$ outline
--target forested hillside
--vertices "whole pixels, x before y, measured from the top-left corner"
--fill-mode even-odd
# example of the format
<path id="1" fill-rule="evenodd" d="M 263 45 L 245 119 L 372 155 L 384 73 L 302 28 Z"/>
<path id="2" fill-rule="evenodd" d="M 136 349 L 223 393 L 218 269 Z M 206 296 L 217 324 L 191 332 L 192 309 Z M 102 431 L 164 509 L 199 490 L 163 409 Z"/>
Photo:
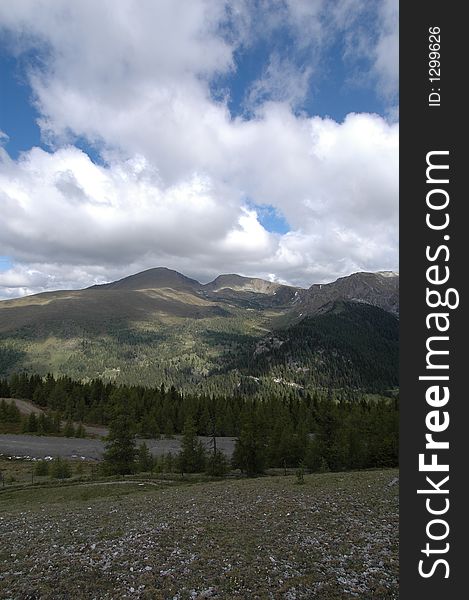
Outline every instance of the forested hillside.
<path id="1" fill-rule="evenodd" d="M 258 378 L 269 378 L 286 383 L 297 389 L 334 388 L 351 388 L 380 391 L 398 386 L 398 319 L 392 315 L 378 308 L 363 304 L 339 301 L 325 307 L 322 314 L 306 318 L 291 327 L 279 330 L 257 342 L 251 343 L 246 351 L 228 363 L 227 370 L 237 367 L 243 374 Z"/>
<path id="2" fill-rule="evenodd" d="M 167 436 L 183 433 L 188 421 L 194 423 L 194 432 L 200 435 L 237 436 L 238 441 L 233 459 L 233 465 L 261 472 L 266 466 L 283 467 L 297 467 L 302 461 L 312 470 L 329 470 L 396 465 L 398 457 L 398 398 L 395 394 L 388 397 L 375 398 L 350 390 L 334 391 L 330 389 L 301 397 L 292 392 L 281 396 L 267 396 L 260 400 L 238 395 L 233 397 L 184 395 L 171 388 L 146 388 L 142 386 L 120 386 L 96 380 L 84 384 L 65 377 L 56 379 L 51 375 L 45 378 L 22 374 L 13 376 L 8 380 L 0 380 L 0 397 L 30 398 L 40 407 L 45 408 L 45 417 L 38 419 L 25 416 L 22 421 L 18 412 L 11 409 L 7 402 L 0 403 L 0 422 L 20 425 L 23 432 L 38 434 L 58 434 L 61 421 L 76 421 L 95 424 L 109 425 L 120 411 L 124 411 L 134 434 L 146 437 Z"/>
<path id="3" fill-rule="evenodd" d="M 120 384 L 173 387 L 186 393 L 229 395 L 244 394 L 261 398 L 268 394 L 280 395 L 292 390 L 300 394 L 311 393 L 318 388 L 351 388 L 380 392 L 397 386 L 398 321 L 395 315 L 398 281 L 396 274 L 358 273 L 329 284 L 303 289 L 236 275 L 224 275 L 205 285 L 168 269 L 153 269 L 112 283 L 83 290 L 52 292 L 0 303 L 0 377 L 22 371 L 44 376 L 48 373 L 85 381 L 98 378 Z"/>

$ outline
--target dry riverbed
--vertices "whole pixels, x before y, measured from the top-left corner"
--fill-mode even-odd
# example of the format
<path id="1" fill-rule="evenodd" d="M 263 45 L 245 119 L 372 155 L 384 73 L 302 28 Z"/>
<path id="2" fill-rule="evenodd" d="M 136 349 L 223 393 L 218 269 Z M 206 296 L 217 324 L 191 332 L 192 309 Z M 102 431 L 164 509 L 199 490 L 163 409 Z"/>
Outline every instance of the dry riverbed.
<path id="1" fill-rule="evenodd" d="M 305 485 L 296 485 L 294 476 L 283 476 L 168 486 L 132 485 L 80 486 L 11 490 L 0 492 L 0 598 L 17 600 L 36 599 L 170 599 L 177 600 L 211 598 L 228 599 L 348 599 L 373 600 L 398 599 L 398 497 L 397 470 L 307 475 Z"/>
<path id="2" fill-rule="evenodd" d="M 48 456 L 68 458 L 83 458 L 98 460 L 102 459 L 104 448 L 104 442 L 98 439 L 57 437 L 51 436 L 39 436 L 23 434 L 0 434 L 0 455 L 36 458 L 44 458 Z M 181 436 L 177 435 L 171 438 L 151 439 L 137 439 L 137 445 L 144 441 L 147 445 L 153 456 L 160 456 L 169 452 L 176 454 L 181 450 Z M 218 437 L 217 442 L 217 447 L 230 457 L 234 451 L 235 437 Z M 211 438 L 200 436 L 200 440 L 206 447 L 210 449 Z"/>

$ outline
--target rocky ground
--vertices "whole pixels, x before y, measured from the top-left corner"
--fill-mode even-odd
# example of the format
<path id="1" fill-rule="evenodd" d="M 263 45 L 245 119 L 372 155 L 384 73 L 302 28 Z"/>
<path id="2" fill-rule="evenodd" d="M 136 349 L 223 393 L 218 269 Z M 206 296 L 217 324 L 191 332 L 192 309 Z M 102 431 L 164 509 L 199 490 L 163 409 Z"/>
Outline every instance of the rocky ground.
<path id="1" fill-rule="evenodd" d="M 168 599 L 177 600 L 211 598 L 280 599 L 288 600 L 318 598 L 322 600 L 354 598 L 376 600 L 398 598 L 398 490 L 396 470 L 369 472 L 307 475 L 302 486 L 291 476 L 164 486 L 144 484 L 79 486 L 10 490 L 0 493 L 0 598 L 16 600 L 37 599 Z"/>

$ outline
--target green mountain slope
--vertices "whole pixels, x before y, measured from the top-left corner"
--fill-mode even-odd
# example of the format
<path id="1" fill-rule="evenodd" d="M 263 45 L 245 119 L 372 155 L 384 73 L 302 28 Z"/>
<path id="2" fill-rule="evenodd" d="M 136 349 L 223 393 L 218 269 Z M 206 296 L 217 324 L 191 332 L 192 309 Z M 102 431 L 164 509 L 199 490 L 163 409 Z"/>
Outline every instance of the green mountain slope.
<path id="1" fill-rule="evenodd" d="M 303 289 L 236 275 L 222 275 L 205 285 L 169 269 L 157 268 L 112 283 L 79 290 L 51 292 L 0 302 L 0 376 L 21 370 L 43 374 L 49 372 L 81 379 L 98 377 L 124 383 L 155 385 L 163 382 L 183 390 L 230 393 L 246 390 L 255 394 L 261 389 L 309 389 L 314 386 L 354 384 L 369 387 L 395 385 L 396 377 L 366 367 L 368 355 L 396 353 L 393 345 L 379 346 L 383 338 L 382 330 L 390 326 L 381 314 L 398 321 L 381 310 L 379 319 L 372 303 L 395 310 L 398 277 L 379 274 L 357 274 L 330 284 Z M 282 352 L 269 348 L 269 336 L 282 341 Z M 342 299 L 354 299 L 352 304 L 336 304 Z M 314 350 L 316 342 L 324 344 L 325 350 Z M 353 348 L 344 342 L 351 337 L 355 339 Z M 316 332 L 313 337 L 305 335 L 305 329 Z M 319 367 L 322 359 L 328 366 L 322 371 Z M 356 340 L 362 340 L 359 352 Z M 382 365 L 390 361 L 379 358 Z M 254 359 L 248 359 L 250 351 Z"/>
<path id="2" fill-rule="evenodd" d="M 337 301 L 323 308 L 323 313 L 308 317 L 286 329 L 276 331 L 249 346 L 245 351 L 226 366 L 227 372 L 237 367 L 241 373 L 264 382 L 266 378 L 274 382 L 300 389 L 352 387 L 378 391 L 398 386 L 398 352 L 399 334 L 398 319 L 393 315 L 377 307 L 355 302 Z"/>

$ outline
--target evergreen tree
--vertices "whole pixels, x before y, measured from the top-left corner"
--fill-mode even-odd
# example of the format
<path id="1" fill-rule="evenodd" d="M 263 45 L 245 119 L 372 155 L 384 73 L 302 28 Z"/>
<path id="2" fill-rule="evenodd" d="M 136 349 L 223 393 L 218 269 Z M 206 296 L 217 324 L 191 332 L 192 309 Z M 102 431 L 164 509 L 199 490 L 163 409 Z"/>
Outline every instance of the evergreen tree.
<path id="1" fill-rule="evenodd" d="M 189 473 L 202 472 L 205 467 L 205 463 L 206 459 L 205 450 L 201 442 L 197 439 L 195 423 L 193 417 L 188 417 L 185 422 L 183 434 L 181 451 L 178 456 L 178 467 L 181 473 Z"/>
<path id="2" fill-rule="evenodd" d="M 137 467 L 139 472 L 148 472 L 152 470 L 154 462 L 151 454 L 145 442 L 142 442 L 138 448 L 137 461 Z"/>
<path id="3" fill-rule="evenodd" d="M 27 427 L 27 431 L 30 432 L 34 433 L 38 431 L 38 420 L 36 414 L 33 412 L 31 412 L 28 418 Z"/>
<path id="4" fill-rule="evenodd" d="M 162 465 L 163 471 L 169 473 L 173 472 L 175 464 L 174 457 L 171 452 L 168 452 L 167 454 L 163 456 Z"/>
<path id="5" fill-rule="evenodd" d="M 109 426 L 109 433 L 107 437 L 106 448 L 104 455 L 104 462 L 105 470 L 110 473 L 123 475 L 135 472 L 135 460 L 136 452 L 134 436 L 132 432 L 131 421 L 128 414 L 124 410 L 120 409 L 115 415 Z"/>
<path id="6" fill-rule="evenodd" d="M 64 436 L 67 437 L 75 437 L 75 429 L 71 420 L 67 420 L 64 430 Z"/>
<path id="7" fill-rule="evenodd" d="M 80 438 L 85 438 L 86 436 L 86 432 L 84 427 L 82 423 L 80 422 L 75 431 L 75 437 Z"/>
<path id="8" fill-rule="evenodd" d="M 254 476 L 263 473 L 266 460 L 266 450 L 263 436 L 256 422 L 255 416 L 252 415 L 246 419 L 239 436 L 236 442 L 232 460 L 232 464 L 234 468 L 239 468 L 249 476 Z"/>
<path id="9" fill-rule="evenodd" d="M 8 403 L 3 398 L 0 403 L 0 422 L 13 423 L 21 423 L 21 414 L 16 404 L 12 401 Z"/>

